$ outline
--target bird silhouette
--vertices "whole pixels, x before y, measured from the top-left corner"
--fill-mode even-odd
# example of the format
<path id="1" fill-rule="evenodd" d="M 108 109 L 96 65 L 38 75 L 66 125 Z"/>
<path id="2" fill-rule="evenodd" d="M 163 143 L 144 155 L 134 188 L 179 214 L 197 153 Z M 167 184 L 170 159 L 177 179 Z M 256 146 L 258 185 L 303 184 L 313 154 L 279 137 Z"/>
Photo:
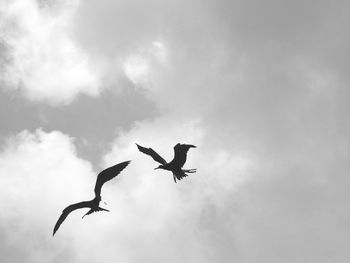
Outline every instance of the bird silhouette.
<path id="1" fill-rule="evenodd" d="M 126 168 L 131 161 L 125 161 L 110 167 L 104 170 L 98 174 L 94 190 L 95 195 L 94 199 L 88 201 L 84 201 L 67 206 L 62 212 L 62 213 L 55 225 L 53 232 L 53 237 L 60 226 L 70 213 L 77 209 L 84 208 L 91 208 L 82 218 L 83 218 L 87 215 L 100 211 L 105 211 L 109 212 L 109 210 L 99 207 L 99 204 L 101 200 L 101 189 L 104 183 L 110 180 L 118 175 L 122 170 Z"/>
<path id="2" fill-rule="evenodd" d="M 140 151 L 145 154 L 150 156 L 157 162 L 162 164 L 155 168 L 156 169 L 162 169 L 171 171 L 173 174 L 173 178 L 176 184 L 176 179 L 179 180 L 189 175 L 185 173 L 195 173 L 197 169 L 182 169 L 182 168 L 186 161 L 188 149 L 197 147 L 193 145 L 183 144 L 178 143 L 174 147 L 174 157 L 172 161 L 168 163 L 156 152 L 151 148 L 146 148 L 141 146 L 136 143 L 137 146 L 139 150 Z"/>

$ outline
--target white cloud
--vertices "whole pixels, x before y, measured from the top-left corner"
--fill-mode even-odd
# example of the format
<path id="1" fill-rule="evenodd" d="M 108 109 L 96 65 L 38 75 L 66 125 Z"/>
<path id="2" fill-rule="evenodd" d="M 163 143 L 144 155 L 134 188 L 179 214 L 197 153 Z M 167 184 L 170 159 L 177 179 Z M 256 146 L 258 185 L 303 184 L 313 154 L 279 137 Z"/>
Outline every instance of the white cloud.
<path id="1" fill-rule="evenodd" d="M 161 71 L 161 66 L 163 66 L 167 63 L 168 57 L 168 52 L 165 47 L 163 43 L 159 41 L 154 41 L 150 44 L 142 47 L 137 48 L 132 54 L 128 55 L 123 64 L 124 74 L 129 78 L 131 82 L 142 87 L 152 88 L 152 78 L 156 75 Z"/>
<path id="2" fill-rule="evenodd" d="M 71 203 L 91 198 L 95 176 L 89 163 L 77 157 L 72 139 L 62 133 L 55 131 L 47 133 L 39 129 L 33 133 L 24 131 L 9 139 L 0 153 L 0 199 L 2 203 L 2 211 L 0 218 L 1 243 L 10 261 L 20 255 L 19 261 L 34 262 L 60 261 L 59 255 L 62 253 L 71 260 L 74 258 L 74 241 L 70 239 L 68 246 L 59 241 L 49 246 L 44 244 L 50 244 L 53 227 L 63 208 Z M 77 227 L 82 224 L 76 214 L 68 221 L 67 228 L 62 225 L 62 234 L 65 238 L 69 237 L 68 229 L 73 227 L 76 219 Z"/>
<path id="3" fill-rule="evenodd" d="M 150 64 L 148 60 L 139 55 L 130 55 L 127 59 L 124 66 L 124 70 L 127 77 L 135 84 L 139 84 L 143 82 L 147 81 L 148 75 L 150 74 L 151 68 Z"/>
<path id="4" fill-rule="evenodd" d="M 98 69 L 91 64 L 89 57 L 73 40 L 71 26 L 74 13 L 78 7 L 79 1 L 52 2 L 40 7 L 36 0 L 21 1 L 4 1 L 0 6 L 0 12 L 2 16 L 0 23 L 0 40 L 5 49 L 9 60 L 5 63 L 1 78 L 9 89 L 20 89 L 32 101 L 44 101 L 54 105 L 70 103 L 80 92 L 92 96 L 98 95 L 100 88 Z"/>
<path id="5" fill-rule="evenodd" d="M 121 177 L 119 193 L 112 193 L 107 190 L 104 196 L 115 200 L 113 210 L 118 211 L 117 225 L 108 233 L 111 239 L 115 236 L 120 236 L 124 239 L 123 246 L 114 253 L 129 255 L 128 262 L 139 262 L 143 257 L 146 262 L 164 261 L 171 262 L 185 261 L 198 262 L 209 262 L 220 257 L 221 247 L 211 247 L 218 245 L 216 238 L 221 235 L 226 236 L 228 242 L 234 242 L 234 230 L 226 220 L 230 220 L 234 212 L 231 203 L 232 194 L 248 181 L 255 165 L 254 161 L 251 157 L 223 149 L 214 151 L 206 142 L 210 139 L 206 133 L 201 121 L 168 115 L 154 119 L 137 123 L 130 131 L 119 133 L 110 152 L 106 154 L 104 159 L 105 167 L 111 164 L 118 159 L 134 159 L 128 170 L 129 176 Z M 158 165 L 153 159 L 138 151 L 135 143 L 155 149 L 165 160 L 170 161 L 173 157 L 173 147 L 177 142 L 194 144 L 198 147 L 189 151 L 185 168 L 198 168 L 197 173 L 192 174 L 175 184 L 170 172 L 152 169 Z M 227 224 L 228 228 L 217 225 L 222 223 Z M 146 235 L 149 242 L 143 242 Z M 228 216 L 225 220 L 217 217 Z M 113 252 L 110 258 L 116 257 Z M 211 240 L 213 233 L 215 237 Z"/>
<path id="6" fill-rule="evenodd" d="M 250 154 L 237 150 L 213 146 L 201 120 L 191 120 L 168 115 L 151 121 L 144 121 L 137 124 L 129 131 L 120 133 L 104 158 L 102 168 L 123 160 L 133 159 L 131 163 L 123 173 L 104 187 L 102 195 L 105 207 L 112 211 L 107 214 L 95 214 L 81 220 L 82 211 L 71 214 L 64 223 L 55 237 L 51 238 L 52 228 L 62 209 L 68 204 L 91 197 L 96 174 L 92 172 L 90 164 L 80 159 L 76 155 L 72 139 L 59 132 L 47 133 L 39 130 L 34 133 L 25 131 L 9 139 L 0 155 L 0 174 L 0 195 L 4 212 L 0 216 L 1 241 L 5 250 L 3 254 L 11 260 L 18 257 L 20 262 L 25 257 L 28 262 L 42 262 L 67 257 L 69 262 L 113 262 L 116 258 L 128 262 L 154 262 L 166 260 L 170 262 L 186 261 L 197 262 L 230 262 L 234 259 L 241 262 L 253 262 L 280 259 L 287 255 L 289 262 L 300 259 L 310 259 L 335 258 L 340 260 L 347 257 L 347 252 L 341 246 L 349 241 L 347 233 L 343 228 L 346 224 L 347 210 L 343 210 L 343 201 L 348 199 L 346 184 L 339 189 L 338 180 L 349 181 L 338 174 L 331 180 L 328 169 L 334 163 L 321 153 L 308 152 L 293 162 Z M 136 150 L 135 142 L 153 148 L 169 161 L 173 156 L 172 146 L 178 142 L 194 143 L 198 148 L 190 150 L 185 168 L 197 168 L 198 172 L 175 184 L 169 172 L 152 170 L 156 164 L 152 159 Z M 337 246 L 330 246 L 321 253 L 317 254 L 319 247 L 327 247 L 327 238 Z M 322 165 L 310 162 L 310 156 L 316 154 Z M 340 217 L 339 224 L 334 224 L 335 220 L 332 211 Z M 326 184 L 316 179 L 325 175 Z M 346 171 L 346 159 L 340 169 Z M 294 250 L 303 250 L 302 255 Z M 21 241 L 25 235 L 25 244 Z"/>

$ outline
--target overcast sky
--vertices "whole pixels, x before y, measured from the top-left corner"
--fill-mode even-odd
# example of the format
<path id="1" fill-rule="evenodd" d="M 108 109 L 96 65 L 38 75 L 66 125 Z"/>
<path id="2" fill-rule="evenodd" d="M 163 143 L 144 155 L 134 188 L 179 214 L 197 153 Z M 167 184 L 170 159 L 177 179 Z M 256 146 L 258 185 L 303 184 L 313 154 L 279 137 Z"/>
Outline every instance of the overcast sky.
<path id="1" fill-rule="evenodd" d="M 289 1 L 265 0 L 124 0 L 0 0 L 0 262 L 70 262 L 74 263 L 117 262 L 135 263 L 174 262 L 209 263 L 215 262 L 260 263 L 347 263 L 350 259 L 350 212 L 349 208 L 350 190 L 350 76 L 350 1 L 302 0 Z M 131 164 L 116 178 L 103 187 L 101 206 L 110 209 L 110 213 L 97 213 L 81 219 L 86 211 L 78 210 L 71 214 L 52 238 L 53 227 L 61 212 L 68 204 L 91 199 L 97 173 L 107 166 L 131 159 Z M 177 142 L 198 145 L 189 152 L 186 168 L 197 168 L 198 172 L 175 184 L 170 173 L 153 169 L 157 163 L 138 151 L 134 142 L 156 149 L 167 161 L 173 158 L 173 147 Z"/>

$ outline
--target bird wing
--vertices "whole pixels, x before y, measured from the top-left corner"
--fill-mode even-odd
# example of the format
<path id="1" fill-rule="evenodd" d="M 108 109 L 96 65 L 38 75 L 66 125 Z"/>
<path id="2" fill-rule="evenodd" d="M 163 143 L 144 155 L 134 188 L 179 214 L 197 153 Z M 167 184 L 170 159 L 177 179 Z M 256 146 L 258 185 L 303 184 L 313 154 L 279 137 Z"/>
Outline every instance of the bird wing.
<path id="1" fill-rule="evenodd" d="M 184 163 L 185 164 L 187 157 L 187 153 L 190 148 L 196 148 L 196 146 L 187 144 L 181 144 L 179 143 L 174 146 L 174 157 L 172 161 L 171 160 L 171 164 L 177 167 L 183 167 Z"/>
<path id="2" fill-rule="evenodd" d="M 55 225 L 53 232 L 53 234 L 54 236 L 56 232 L 60 226 L 66 218 L 72 211 L 82 208 L 86 208 L 91 206 L 91 201 L 85 201 L 77 203 L 67 206 L 62 212 L 62 213 L 59 218 Z"/>
<path id="3" fill-rule="evenodd" d="M 160 163 L 162 164 L 166 164 L 167 162 L 156 152 L 151 148 L 146 148 L 141 146 L 137 144 L 136 144 L 140 152 L 141 152 L 152 157 L 155 161 Z"/>
<path id="4" fill-rule="evenodd" d="M 118 175 L 131 161 L 126 161 L 121 163 L 120 163 L 110 167 L 104 170 L 98 174 L 94 190 L 96 198 L 101 196 L 101 189 L 104 183 L 110 180 Z"/>

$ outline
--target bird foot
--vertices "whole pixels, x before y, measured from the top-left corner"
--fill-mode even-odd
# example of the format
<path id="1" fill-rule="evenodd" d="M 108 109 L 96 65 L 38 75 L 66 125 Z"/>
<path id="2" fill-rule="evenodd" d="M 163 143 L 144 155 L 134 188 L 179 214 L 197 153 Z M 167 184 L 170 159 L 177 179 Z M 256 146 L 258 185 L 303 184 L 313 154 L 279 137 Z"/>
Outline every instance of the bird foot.
<path id="1" fill-rule="evenodd" d="M 195 173 L 197 169 L 186 169 L 188 170 L 182 170 L 186 173 Z"/>
<path id="2" fill-rule="evenodd" d="M 86 214 L 82 216 L 82 219 L 86 216 L 90 214 L 88 211 Z"/>
<path id="3" fill-rule="evenodd" d="M 110 212 L 108 209 L 103 209 L 105 208 L 98 207 L 97 209 L 93 210 L 92 209 L 87 212 L 82 218 L 82 219 L 86 216 L 95 212 L 103 211 Z"/>

